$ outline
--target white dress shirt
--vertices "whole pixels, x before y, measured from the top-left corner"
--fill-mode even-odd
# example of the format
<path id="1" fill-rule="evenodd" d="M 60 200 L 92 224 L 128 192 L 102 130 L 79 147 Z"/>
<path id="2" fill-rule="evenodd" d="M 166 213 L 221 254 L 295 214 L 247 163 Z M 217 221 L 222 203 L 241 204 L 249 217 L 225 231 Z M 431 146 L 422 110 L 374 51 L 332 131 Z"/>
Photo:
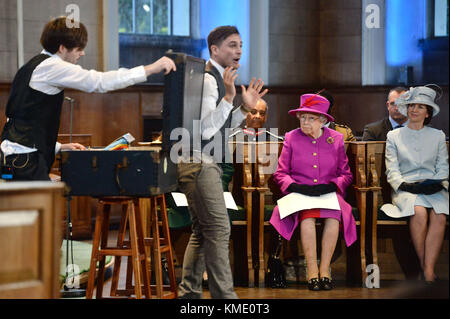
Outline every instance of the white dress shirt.
<path id="1" fill-rule="evenodd" d="M 223 98 L 217 106 L 217 101 L 219 96 L 218 89 L 218 85 L 214 77 L 210 73 L 205 73 L 202 103 L 201 118 L 201 123 L 202 139 L 211 139 L 220 129 L 224 124 L 233 108 L 233 105 Z M 233 111 L 232 115 L 231 128 L 235 128 L 239 126 L 245 118 L 247 113 L 241 110 L 240 106 Z M 209 62 L 218 70 L 223 78 L 224 68 L 211 58 Z"/>
<path id="2" fill-rule="evenodd" d="M 146 81 L 147 77 L 143 66 L 139 66 L 131 69 L 122 68 L 116 71 L 100 72 L 93 70 L 87 70 L 78 65 L 67 62 L 63 60 L 56 54 L 52 54 L 45 50 L 40 53 L 51 56 L 38 65 L 33 72 L 30 80 L 29 85 L 33 89 L 49 95 L 55 95 L 61 92 L 65 88 L 70 88 L 80 90 L 86 92 L 95 92 L 102 93 L 127 87 L 142 82 Z M 28 153 L 37 151 L 37 149 L 28 147 L 6 140 L 1 143 L 1 149 L 5 156 L 13 154 Z M 57 142 L 55 149 L 56 154 L 60 150 L 61 144 Z"/>
<path id="3" fill-rule="evenodd" d="M 408 125 L 409 121 L 409 119 L 405 122 L 402 124 L 400 124 L 394 120 L 390 115 L 389 117 L 388 117 L 392 127 L 394 129 L 399 126 L 406 127 Z"/>

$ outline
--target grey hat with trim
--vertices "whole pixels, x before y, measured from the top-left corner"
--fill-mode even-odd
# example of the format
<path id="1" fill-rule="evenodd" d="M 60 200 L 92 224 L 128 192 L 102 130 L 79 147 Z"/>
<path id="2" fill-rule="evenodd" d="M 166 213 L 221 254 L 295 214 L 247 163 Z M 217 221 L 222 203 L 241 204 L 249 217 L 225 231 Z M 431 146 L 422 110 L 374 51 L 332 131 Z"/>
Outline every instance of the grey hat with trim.
<path id="1" fill-rule="evenodd" d="M 424 86 L 417 87 L 412 87 L 407 91 L 401 95 L 396 99 L 395 103 L 398 107 L 399 112 L 403 115 L 407 117 L 407 106 L 410 104 L 422 104 L 430 106 L 433 108 L 433 117 L 437 115 L 440 111 L 440 107 L 434 102 L 436 95 L 436 91 L 430 87 Z"/>

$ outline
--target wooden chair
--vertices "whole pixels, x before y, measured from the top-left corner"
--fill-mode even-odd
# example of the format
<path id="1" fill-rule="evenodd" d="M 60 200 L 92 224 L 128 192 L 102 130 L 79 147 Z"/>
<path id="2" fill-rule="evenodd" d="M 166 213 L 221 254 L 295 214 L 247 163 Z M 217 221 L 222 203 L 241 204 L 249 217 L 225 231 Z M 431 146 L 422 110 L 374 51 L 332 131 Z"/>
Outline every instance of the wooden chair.
<path id="1" fill-rule="evenodd" d="M 96 264 L 99 262 L 96 294 L 96 298 L 102 298 L 103 292 L 105 261 L 105 256 L 115 256 L 115 264 L 113 274 L 111 296 L 125 295 L 129 296 L 134 293 L 137 299 L 141 299 L 144 294 L 147 298 L 151 298 L 149 266 L 145 250 L 144 237 L 141 215 L 141 211 L 138 198 L 128 197 L 106 197 L 99 198 L 94 235 L 92 247 L 92 252 L 86 294 L 86 299 L 92 299 L 95 281 Z M 113 204 L 122 205 L 121 223 L 116 247 L 108 246 L 108 241 L 110 209 Z M 130 262 L 127 277 L 134 274 L 134 278 L 135 282 L 134 289 L 127 289 L 124 291 L 117 290 L 117 284 L 120 271 L 120 262 L 122 256 L 128 256 Z M 130 240 L 127 242 L 124 240 L 127 223 L 129 223 Z"/>
<path id="2" fill-rule="evenodd" d="M 273 207 L 270 189 L 268 184 L 269 178 L 271 178 L 276 169 L 283 144 L 283 142 L 258 142 L 255 149 L 256 153 L 255 174 L 253 184 L 257 191 L 257 199 L 258 205 L 257 210 L 258 236 L 258 262 L 256 263 L 256 267 L 258 274 L 258 286 L 261 288 L 265 286 L 265 279 L 266 267 L 264 257 L 264 226 L 269 226 L 269 214 L 265 214 L 268 206 Z"/>
<path id="3" fill-rule="evenodd" d="M 258 155 L 254 169 L 253 184 L 257 192 L 258 200 L 257 214 L 258 230 L 258 261 L 256 264 L 258 271 L 258 277 L 259 287 L 264 287 L 265 266 L 264 255 L 264 227 L 269 225 L 270 214 L 265 214 L 269 206 L 273 208 L 273 200 L 268 198 L 271 194 L 269 190 L 268 182 L 276 168 L 283 143 L 280 142 L 276 143 L 271 143 L 257 143 L 255 151 Z M 358 261 L 359 267 L 355 267 L 354 258 L 347 258 L 347 265 L 348 269 L 347 274 L 348 279 L 355 272 L 361 275 L 362 282 L 364 283 L 366 275 L 366 196 L 369 189 L 366 187 L 366 172 L 365 142 L 346 142 L 345 145 L 349 162 L 354 178 L 353 185 L 348 190 L 348 199 L 350 204 L 357 210 L 359 218 L 356 223 L 360 230 L 358 236 L 359 250 L 357 250 Z M 355 247 L 348 251 L 355 251 Z M 247 204 L 248 209 L 253 209 Z M 271 157 L 275 156 L 275 160 Z"/>
<path id="4" fill-rule="evenodd" d="M 347 249 L 347 281 L 355 281 L 360 276 L 355 276 L 355 274 L 360 274 L 362 285 L 364 285 L 367 276 L 366 271 L 367 260 L 366 253 L 366 227 L 367 229 L 366 212 L 367 194 L 369 190 L 367 186 L 366 171 L 366 146 L 365 142 L 345 142 L 345 145 L 350 168 L 353 176 L 353 183 L 347 190 L 347 195 L 346 200 L 353 208 L 356 225 L 359 226 L 359 230 L 357 242 Z"/>
<path id="5" fill-rule="evenodd" d="M 252 242 L 253 226 L 253 201 L 252 194 L 256 189 L 253 185 L 253 172 L 254 168 L 252 163 L 252 159 L 255 153 L 248 143 L 229 142 L 231 155 L 232 153 L 234 157 L 233 161 L 235 170 L 235 175 L 233 178 L 233 193 L 239 192 L 239 188 L 242 192 L 242 196 L 245 214 L 245 218 L 233 218 L 232 213 L 230 216 L 231 224 L 235 226 L 246 226 L 246 248 L 248 277 L 248 287 L 254 287 L 255 283 L 255 267 L 252 252 L 253 247 Z M 240 194 L 234 198 L 238 198 L 237 202 L 239 203 Z M 238 158 L 240 154 L 242 157 Z"/>

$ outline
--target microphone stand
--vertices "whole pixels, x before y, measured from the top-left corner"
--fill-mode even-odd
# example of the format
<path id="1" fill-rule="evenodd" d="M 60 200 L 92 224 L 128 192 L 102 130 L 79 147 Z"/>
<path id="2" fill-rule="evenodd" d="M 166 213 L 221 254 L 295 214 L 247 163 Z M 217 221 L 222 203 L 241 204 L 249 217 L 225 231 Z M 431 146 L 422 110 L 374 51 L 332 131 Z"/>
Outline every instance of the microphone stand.
<path id="1" fill-rule="evenodd" d="M 65 101 L 66 100 L 70 102 L 70 119 L 69 136 L 69 143 L 72 143 L 72 138 L 73 118 L 73 113 L 74 99 L 69 97 L 65 97 Z"/>
<path id="2" fill-rule="evenodd" d="M 64 288 L 61 292 L 61 298 L 77 298 L 86 296 L 86 291 L 83 289 L 79 289 L 79 287 L 72 287 L 75 280 L 74 265 L 73 245 L 72 232 L 71 212 L 70 203 L 72 198 L 68 194 L 67 201 L 67 216 L 66 239 L 66 266 L 65 270 L 66 278 L 66 283 L 64 284 Z M 72 143 L 72 131 L 73 111 L 74 99 L 69 97 L 65 97 L 65 101 L 66 100 L 70 102 L 70 118 L 69 139 L 69 143 Z M 67 284 L 69 276 L 68 270 L 69 262 L 69 243 L 70 245 L 71 254 L 72 276 L 72 284 L 69 288 Z M 78 276 L 81 274 L 77 274 Z"/>

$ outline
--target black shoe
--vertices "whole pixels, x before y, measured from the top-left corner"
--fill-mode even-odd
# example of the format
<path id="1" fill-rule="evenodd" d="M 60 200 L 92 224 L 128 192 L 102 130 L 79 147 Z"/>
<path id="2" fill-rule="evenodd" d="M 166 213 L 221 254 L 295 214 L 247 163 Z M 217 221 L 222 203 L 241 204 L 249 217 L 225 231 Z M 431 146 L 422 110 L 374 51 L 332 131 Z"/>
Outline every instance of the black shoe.
<path id="1" fill-rule="evenodd" d="M 308 289 L 312 291 L 317 291 L 321 290 L 321 286 L 318 278 L 313 278 L 308 281 Z"/>
<path id="2" fill-rule="evenodd" d="M 332 290 L 333 288 L 333 282 L 330 278 L 326 277 L 321 277 L 320 280 L 321 289 L 326 290 Z"/>

